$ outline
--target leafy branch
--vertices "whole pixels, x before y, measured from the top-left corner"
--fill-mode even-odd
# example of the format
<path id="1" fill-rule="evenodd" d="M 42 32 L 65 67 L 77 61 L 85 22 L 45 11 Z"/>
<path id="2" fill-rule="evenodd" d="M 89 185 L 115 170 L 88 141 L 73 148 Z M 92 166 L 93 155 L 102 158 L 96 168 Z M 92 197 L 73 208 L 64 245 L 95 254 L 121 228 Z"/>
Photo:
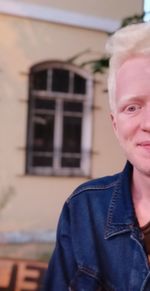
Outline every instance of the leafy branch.
<path id="1" fill-rule="evenodd" d="M 107 68 L 108 68 L 109 64 L 109 58 L 105 55 L 103 54 L 101 57 L 94 60 L 89 60 L 81 63 L 80 66 L 81 67 L 85 67 L 86 65 L 90 65 L 93 73 L 100 73 L 100 74 L 104 73 Z M 144 22 L 144 18 L 146 15 L 146 13 L 144 12 L 141 14 L 136 14 L 132 16 L 127 17 L 122 20 L 120 28 L 124 27 L 131 24 L 141 23 Z M 87 50 L 78 53 L 69 59 L 67 59 L 67 62 L 72 63 L 78 59 L 80 57 L 86 54 L 86 53 L 90 53 L 93 52 L 89 49 L 85 49 Z M 110 33 L 109 35 L 111 35 Z"/>

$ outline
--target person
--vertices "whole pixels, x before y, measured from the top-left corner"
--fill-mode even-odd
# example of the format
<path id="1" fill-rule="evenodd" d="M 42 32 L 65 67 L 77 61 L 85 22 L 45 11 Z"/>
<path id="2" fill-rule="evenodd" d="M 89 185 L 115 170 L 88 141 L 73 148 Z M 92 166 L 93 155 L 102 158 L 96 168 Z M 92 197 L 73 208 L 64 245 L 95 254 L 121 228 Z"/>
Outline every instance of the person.
<path id="1" fill-rule="evenodd" d="M 58 226 L 56 246 L 47 271 L 45 286 L 45 291 L 65 291 L 69 290 L 80 291 L 150 291 L 150 23 L 141 23 L 139 24 L 133 24 L 119 30 L 111 37 L 107 44 L 107 49 L 111 57 L 108 81 L 108 85 L 110 106 L 110 113 L 115 134 L 125 154 L 127 162 L 122 172 L 113 175 L 95 179 L 84 183 L 78 187 L 65 203 L 60 218 Z"/>

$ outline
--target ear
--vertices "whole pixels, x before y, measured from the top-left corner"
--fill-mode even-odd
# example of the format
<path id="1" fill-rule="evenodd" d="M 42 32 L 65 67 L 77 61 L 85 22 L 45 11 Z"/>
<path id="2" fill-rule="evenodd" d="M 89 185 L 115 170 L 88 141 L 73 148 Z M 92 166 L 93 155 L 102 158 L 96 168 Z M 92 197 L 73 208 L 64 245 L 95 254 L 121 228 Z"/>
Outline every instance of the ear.
<path id="1" fill-rule="evenodd" d="M 111 112 L 110 115 L 113 127 L 116 137 L 118 137 L 118 132 L 117 127 L 116 118 L 114 114 L 114 113 Z"/>

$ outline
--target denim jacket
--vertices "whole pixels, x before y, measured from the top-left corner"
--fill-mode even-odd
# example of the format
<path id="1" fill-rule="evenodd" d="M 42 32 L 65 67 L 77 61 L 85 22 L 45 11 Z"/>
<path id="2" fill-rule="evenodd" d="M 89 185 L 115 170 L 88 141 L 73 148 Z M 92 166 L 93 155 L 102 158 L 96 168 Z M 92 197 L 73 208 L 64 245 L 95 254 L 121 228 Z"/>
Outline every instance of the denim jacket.
<path id="1" fill-rule="evenodd" d="M 44 290 L 47 291 L 105 291 L 150 291 L 150 271 L 147 257 L 144 250 L 143 237 L 137 222 L 132 201 L 130 188 L 132 173 L 132 167 L 128 161 L 122 173 L 89 181 L 78 187 L 66 202 L 63 208 L 58 225 L 56 246 L 48 268 Z"/>

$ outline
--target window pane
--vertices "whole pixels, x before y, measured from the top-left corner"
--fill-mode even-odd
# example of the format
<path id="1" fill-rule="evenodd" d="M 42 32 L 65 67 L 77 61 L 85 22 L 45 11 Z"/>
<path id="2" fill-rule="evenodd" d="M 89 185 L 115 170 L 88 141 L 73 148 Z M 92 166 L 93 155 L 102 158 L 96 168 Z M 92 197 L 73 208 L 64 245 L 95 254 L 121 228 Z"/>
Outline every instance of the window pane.
<path id="1" fill-rule="evenodd" d="M 74 76 L 74 93 L 77 94 L 86 94 L 86 80 L 82 77 L 76 74 Z"/>
<path id="2" fill-rule="evenodd" d="M 40 166 L 45 167 L 51 167 L 53 162 L 53 158 L 52 157 L 38 156 L 33 156 L 32 161 L 32 166 L 37 167 L 42 167 Z"/>
<path id="3" fill-rule="evenodd" d="M 61 160 L 61 166 L 63 167 L 76 168 L 80 168 L 80 158 L 73 158 L 75 157 L 68 158 L 64 157 L 66 158 L 63 157 Z"/>
<path id="4" fill-rule="evenodd" d="M 46 90 L 47 88 L 47 70 L 40 70 L 42 71 L 34 72 L 33 75 L 33 88 L 31 89 L 38 90 Z"/>
<path id="5" fill-rule="evenodd" d="M 57 92 L 68 92 L 69 90 L 69 72 L 68 70 L 60 69 L 53 69 L 52 76 L 52 91 Z"/>
<path id="6" fill-rule="evenodd" d="M 34 105 L 36 109 L 40 109 L 53 110 L 55 109 L 55 102 L 54 100 L 50 100 L 46 99 L 35 98 L 34 101 Z"/>
<path id="7" fill-rule="evenodd" d="M 74 112 L 82 112 L 83 110 L 83 103 L 81 102 L 71 102 L 65 101 L 64 104 L 64 111 L 68 111 L 71 112 L 69 111 Z"/>
<path id="8" fill-rule="evenodd" d="M 64 116 L 63 121 L 63 143 L 62 150 L 65 154 L 65 152 L 72 153 L 80 153 L 81 145 L 81 118 L 79 117 Z"/>
<path id="9" fill-rule="evenodd" d="M 36 151 L 53 151 L 53 147 L 54 129 L 54 117 L 53 115 L 41 114 L 37 114 L 34 118 L 34 123 L 33 144 L 33 150 Z"/>

